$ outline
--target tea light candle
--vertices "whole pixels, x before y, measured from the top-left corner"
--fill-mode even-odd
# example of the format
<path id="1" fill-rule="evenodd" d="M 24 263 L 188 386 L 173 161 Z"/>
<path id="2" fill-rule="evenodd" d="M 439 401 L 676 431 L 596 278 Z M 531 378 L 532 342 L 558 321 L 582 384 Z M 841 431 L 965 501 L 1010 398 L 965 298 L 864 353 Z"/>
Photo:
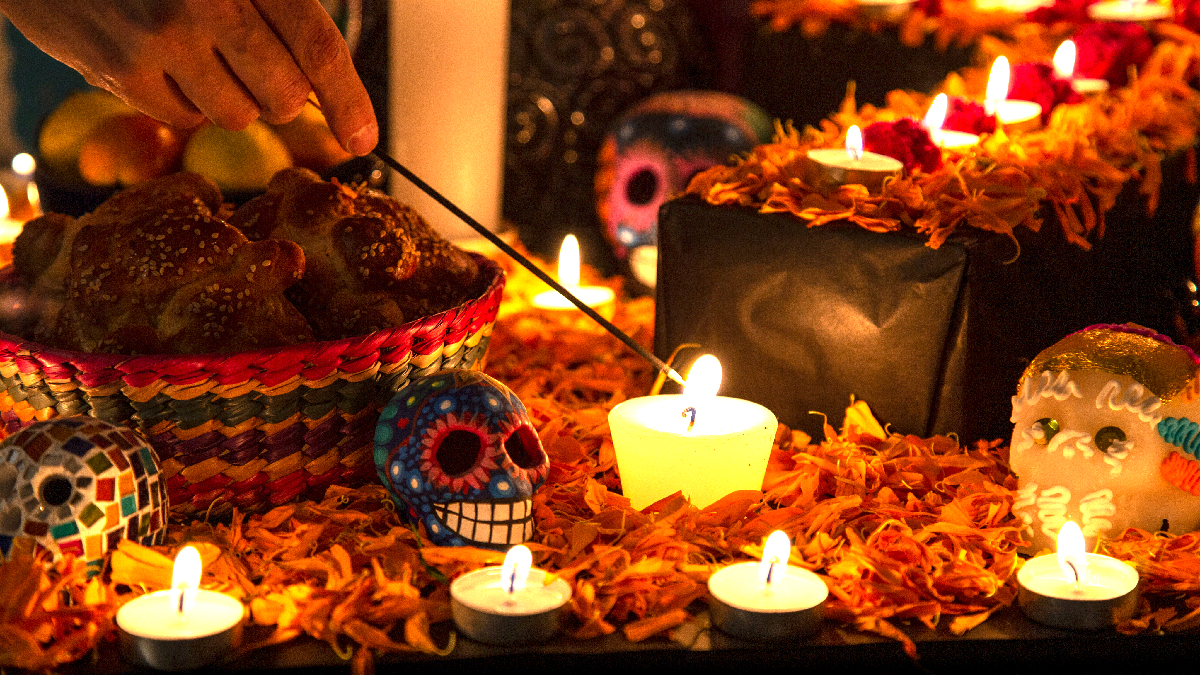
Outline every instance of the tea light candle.
<path id="1" fill-rule="evenodd" d="M 1024 14 L 1035 10 L 1042 7 L 1047 7 L 1054 4 L 1054 0 L 974 0 L 973 4 L 975 9 L 982 12 L 993 11 L 1003 11 Z"/>
<path id="2" fill-rule="evenodd" d="M 906 16 L 915 4 L 915 0 L 858 0 L 858 5 L 864 17 L 871 19 L 885 21 L 896 21 Z"/>
<path id="3" fill-rule="evenodd" d="M 708 587 L 712 600 L 710 610 L 714 625 L 728 634 L 751 640 L 780 640 L 798 637 L 815 631 L 823 618 L 823 606 L 828 594 L 828 588 L 818 576 L 807 570 L 787 564 L 790 554 L 791 544 L 785 533 L 776 530 L 767 538 L 761 561 L 734 564 L 717 571 L 709 578 Z"/>
<path id="4" fill-rule="evenodd" d="M 1013 130 L 1025 130 L 1039 126 L 1042 109 L 1041 105 L 1035 102 L 1007 98 L 1011 75 L 1011 69 L 1007 57 L 1001 56 L 996 59 L 990 72 L 984 102 L 985 113 L 996 116 L 997 123 Z"/>
<path id="5" fill-rule="evenodd" d="M 831 148 L 810 149 L 807 154 L 806 179 L 809 185 L 823 194 L 827 194 L 843 184 L 862 184 L 872 193 L 880 192 L 886 179 L 900 175 L 904 164 L 895 158 L 863 150 L 861 130 L 856 126 L 851 126 L 846 133 L 845 149 Z"/>
<path id="6" fill-rule="evenodd" d="M 1097 78 L 1082 78 L 1076 77 L 1074 71 L 1077 58 L 1077 49 L 1073 40 L 1065 40 L 1057 49 L 1052 61 L 1056 75 L 1062 79 L 1069 80 L 1074 91 L 1085 96 L 1102 93 L 1108 89 L 1109 85 L 1106 80 Z"/>
<path id="7" fill-rule="evenodd" d="M 614 407 L 608 416 L 623 492 L 635 509 L 641 509 L 680 490 L 696 506 L 705 507 L 735 490 L 760 490 L 778 423 L 775 414 L 759 404 L 737 398 L 717 396 L 721 377 L 720 363 L 714 356 L 706 355 L 696 361 L 688 374 L 683 394 L 650 396 L 627 400 Z"/>
<path id="8" fill-rule="evenodd" d="M 1132 614 L 1137 604 L 1138 574 L 1130 565 L 1108 556 L 1084 552 L 1084 538 L 1079 526 L 1068 520 L 1059 530 L 1056 554 L 1037 557 L 1027 561 L 1018 572 L 1019 591 L 1018 600 L 1025 614 L 1037 622 L 1054 627 L 1082 630 L 1093 630 L 1111 627 L 1120 619 Z"/>
<path id="9" fill-rule="evenodd" d="M 1110 0 L 1091 5 L 1087 8 L 1089 17 L 1097 21 L 1122 22 L 1136 22 L 1161 20 L 1169 18 L 1173 12 L 1169 5 L 1141 0 Z"/>
<path id="10" fill-rule="evenodd" d="M 532 567 L 531 551 L 523 545 L 517 545 L 507 552 L 503 566 L 491 566 L 461 576 L 453 581 L 450 586 L 452 617 L 459 630 L 476 641 L 497 645 L 526 644 L 549 640 L 559 631 L 562 608 L 571 600 L 571 588 L 563 579 L 556 579 L 547 585 L 548 572 Z"/>
<path id="11" fill-rule="evenodd" d="M 611 288 L 600 286 L 580 286 L 580 251 L 577 237 L 571 233 L 565 237 L 560 249 L 557 279 L 567 290 L 593 309 L 605 310 L 611 313 L 614 308 L 615 294 Z M 578 312 L 578 308 L 566 297 L 554 289 L 537 294 L 532 301 L 532 305 L 536 308 L 544 310 Z"/>
<path id="12" fill-rule="evenodd" d="M 240 601 L 222 593 L 199 588 L 202 565 L 198 551 L 188 545 L 178 552 L 173 569 L 172 588 L 139 597 L 123 605 L 116 614 L 116 622 L 120 630 L 120 646 L 122 654 L 129 661 L 161 670 L 173 671 L 194 669 L 216 662 L 228 654 L 235 644 L 244 614 L 244 606 Z"/>
<path id="13" fill-rule="evenodd" d="M 921 123 L 929 130 L 931 138 L 936 146 L 944 150 L 955 151 L 962 151 L 979 144 L 980 136 L 975 134 L 953 130 L 942 129 L 948 109 L 948 99 L 945 93 L 940 93 L 935 98 Z"/>

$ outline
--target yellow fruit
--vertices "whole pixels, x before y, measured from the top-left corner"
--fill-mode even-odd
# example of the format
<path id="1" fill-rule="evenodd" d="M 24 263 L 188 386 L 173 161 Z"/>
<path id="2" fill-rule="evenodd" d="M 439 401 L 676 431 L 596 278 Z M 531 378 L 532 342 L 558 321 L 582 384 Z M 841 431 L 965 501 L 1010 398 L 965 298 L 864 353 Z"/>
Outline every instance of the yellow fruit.
<path id="1" fill-rule="evenodd" d="M 177 169 L 188 134 L 140 113 L 129 113 L 110 117 L 97 126 L 86 138 L 79 152 L 79 174 L 90 184 L 100 186 L 117 185 L 126 186 L 167 174 Z"/>
<path id="2" fill-rule="evenodd" d="M 321 172 L 351 159 L 355 157 L 340 146 L 330 130 L 322 112 L 312 105 L 305 105 L 298 116 L 287 124 L 272 126 L 288 148 L 296 165 Z"/>
<path id="3" fill-rule="evenodd" d="M 40 161 L 45 167 L 65 177 L 77 177 L 77 169 L 80 150 L 87 136 L 105 120 L 116 115 L 134 113 L 134 109 L 111 93 L 97 89 L 73 92 L 53 111 L 49 114 L 41 127 L 38 140 Z"/>
<path id="4" fill-rule="evenodd" d="M 250 191 L 265 190 L 270 178 L 278 171 L 292 165 L 292 158 L 286 146 L 268 125 L 260 120 L 256 120 L 242 131 L 232 131 L 211 125 L 200 128 L 194 132 L 185 147 L 183 157 L 183 169 L 210 177 L 224 191 Z"/>

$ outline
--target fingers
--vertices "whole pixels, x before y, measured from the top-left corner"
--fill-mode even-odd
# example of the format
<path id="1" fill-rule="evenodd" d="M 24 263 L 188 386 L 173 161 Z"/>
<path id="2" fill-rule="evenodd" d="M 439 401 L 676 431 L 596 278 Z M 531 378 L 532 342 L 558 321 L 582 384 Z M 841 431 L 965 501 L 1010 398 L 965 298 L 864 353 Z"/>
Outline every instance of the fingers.
<path id="1" fill-rule="evenodd" d="M 312 87 L 288 49 L 253 5 L 247 4 L 240 13 L 222 12 L 220 16 L 230 22 L 228 26 L 222 27 L 215 36 L 217 50 L 226 63 L 228 72 L 237 79 L 256 103 L 262 118 L 269 123 L 284 123 L 294 118 L 305 103 Z"/>
<path id="2" fill-rule="evenodd" d="M 367 92 L 353 65 L 350 53 L 336 26 L 317 0 L 254 0 L 259 12 L 288 50 L 315 93 L 333 133 L 343 147 L 357 155 L 368 154 L 378 142 L 378 124 Z"/>

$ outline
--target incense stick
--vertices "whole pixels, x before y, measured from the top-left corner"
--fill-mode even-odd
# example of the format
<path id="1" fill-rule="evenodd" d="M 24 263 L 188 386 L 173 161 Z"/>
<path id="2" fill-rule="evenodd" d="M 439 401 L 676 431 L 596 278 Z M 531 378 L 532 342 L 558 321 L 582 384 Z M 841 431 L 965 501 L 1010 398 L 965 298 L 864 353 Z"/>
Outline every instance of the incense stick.
<path id="1" fill-rule="evenodd" d="M 683 385 L 685 380 L 676 371 L 573 294 L 564 286 L 497 235 L 481 224 L 451 201 L 396 160 L 377 148 L 373 154 L 395 171 L 403 176 L 426 194 L 431 197 L 513 259 L 569 300 L 580 310 L 610 333 L 628 346 L 662 373 L 678 384 Z"/>

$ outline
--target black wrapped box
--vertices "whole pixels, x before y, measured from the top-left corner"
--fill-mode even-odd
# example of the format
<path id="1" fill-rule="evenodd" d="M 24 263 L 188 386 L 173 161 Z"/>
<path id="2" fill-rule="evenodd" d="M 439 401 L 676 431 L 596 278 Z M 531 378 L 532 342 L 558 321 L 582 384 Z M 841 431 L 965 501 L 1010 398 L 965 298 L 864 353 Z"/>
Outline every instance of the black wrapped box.
<path id="1" fill-rule="evenodd" d="M 697 343 L 720 359 L 725 370 L 721 394 L 752 400 L 768 407 L 785 423 L 821 439 L 823 419 L 809 411 L 828 413 L 836 426 L 852 396 L 865 400 L 892 431 L 915 434 L 956 433 L 964 441 L 1010 437 L 1011 399 L 1022 371 L 1035 355 L 1067 334 L 1092 324 L 1134 322 L 1177 338 L 1192 309 L 1188 284 L 1194 275 L 1192 221 L 1200 190 L 1185 178 L 1188 157 L 1182 153 L 1166 163 L 1159 207 L 1151 218 L 1136 183 L 1128 184 L 1107 216 L 1107 232 L 1088 251 L 1067 242 L 1050 206 L 1045 205 L 1041 232 L 1017 231 L 1020 248 L 1004 235 L 962 229 L 935 251 L 916 233 L 877 234 L 843 222 L 812 228 L 789 214 L 761 214 L 748 208 L 712 206 L 692 196 L 665 203 L 660 216 L 655 353 L 666 359 L 679 344 Z"/>

